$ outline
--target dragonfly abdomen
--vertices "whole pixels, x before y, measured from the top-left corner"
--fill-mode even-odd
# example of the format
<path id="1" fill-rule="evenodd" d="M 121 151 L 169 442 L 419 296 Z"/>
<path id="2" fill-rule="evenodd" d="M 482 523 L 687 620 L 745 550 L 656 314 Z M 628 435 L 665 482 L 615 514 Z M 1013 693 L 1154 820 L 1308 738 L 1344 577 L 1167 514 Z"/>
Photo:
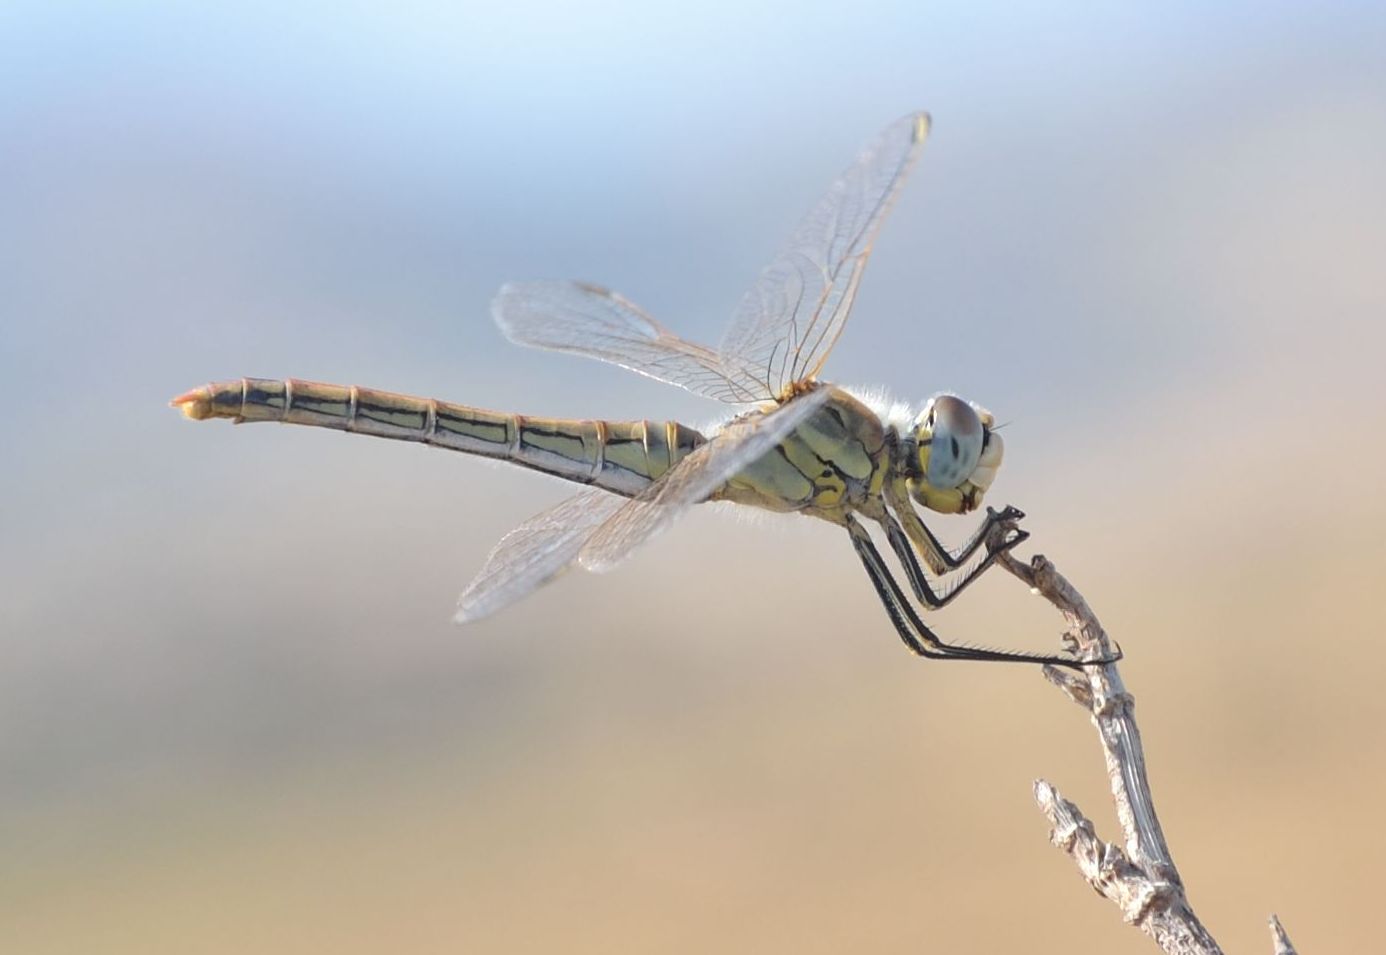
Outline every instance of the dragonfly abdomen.
<path id="1" fill-rule="evenodd" d="M 675 422 L 619 421 L 533 417 L 359 387 L 305 381 L 245 378 L 209 384 L 180 396 L 171 402 L 192 419 L 227 418 L 237 422 L 271 421 L 328 428 L 424 444 L 508 461 L 581 483 L 599 486 L 623 495 L 636 495 L 705 440 L 699 432 Z"/>

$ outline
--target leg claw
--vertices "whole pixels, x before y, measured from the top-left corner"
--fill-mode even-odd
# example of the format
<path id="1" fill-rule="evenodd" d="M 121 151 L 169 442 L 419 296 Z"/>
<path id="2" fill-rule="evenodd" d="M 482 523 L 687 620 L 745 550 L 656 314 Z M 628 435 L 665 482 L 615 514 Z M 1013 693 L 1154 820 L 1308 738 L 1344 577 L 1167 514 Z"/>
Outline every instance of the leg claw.
<path id="1" fill-rule="evenodd" d="M 990 519 L 1000 522 L 1012 522 L 1022 520 L 1025 516 L 1024 512 L 1017 508 L 1007 505 L 1002 510 L 998 511 L 992 508 L 988 507 L 988 515 Z"/>

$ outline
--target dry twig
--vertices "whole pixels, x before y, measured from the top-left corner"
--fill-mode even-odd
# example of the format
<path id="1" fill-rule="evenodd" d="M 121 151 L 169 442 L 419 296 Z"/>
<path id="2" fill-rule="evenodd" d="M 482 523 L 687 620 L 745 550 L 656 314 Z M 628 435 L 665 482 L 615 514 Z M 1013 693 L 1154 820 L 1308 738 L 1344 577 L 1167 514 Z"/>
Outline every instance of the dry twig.
<path id="1" fill-rule="evenodd" d="M 1091 716 L 1102 746 L 1124 847 L 1100 840 L 1088 818 L 1044 779 L 1034 783 L 1035 800 L 1052 825 L 1051 841 L 1073 859 L 1083 876 L 1097 892 L 1117 905 L 1127 922 L 1140 928 L 1170 955 L 1221 955 L 1221 950 L 1191 908 L 1154 809 L 1139 732 L 1134 717 L 1134 700 L 1122 682 L 1115 664 L 1085 666 L 1081 671 L 1044 667 L 1045 676 Z M 1069 627 L 1064 638 L 1085 657 L 1110 657 L 1113 645 L 1083 596 L 1041 555 L 1026 564 L 1004 553 L 999 563 L 1061 611 Z M 1270 917 L 1276 955 L 1294 955 L 1294 950 L 1275 916 Z"/>
<path id="2" fill-rule="evenodd" d="M 1274 945 L 1275 955 L 1296 955 L 1296 952 L 1277 916 L 1273 914 L 1268 918 Z"/>

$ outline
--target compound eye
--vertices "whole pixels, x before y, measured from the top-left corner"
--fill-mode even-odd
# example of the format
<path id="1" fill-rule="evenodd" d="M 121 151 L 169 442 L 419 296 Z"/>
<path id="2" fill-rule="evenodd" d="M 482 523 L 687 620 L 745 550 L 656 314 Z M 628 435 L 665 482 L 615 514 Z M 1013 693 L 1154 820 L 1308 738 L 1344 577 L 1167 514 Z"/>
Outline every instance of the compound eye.
<path id="1" fill-rule="evenodd" d="M 977 467 L 985 441 L 985 432 L 979 416 L 970 404 L 952 395 L 943 395 L 935 399 L 932 408 L 933 425 L 926 476 L 929 484 L 940 489 L 956 488 L 969 478 Z"/>

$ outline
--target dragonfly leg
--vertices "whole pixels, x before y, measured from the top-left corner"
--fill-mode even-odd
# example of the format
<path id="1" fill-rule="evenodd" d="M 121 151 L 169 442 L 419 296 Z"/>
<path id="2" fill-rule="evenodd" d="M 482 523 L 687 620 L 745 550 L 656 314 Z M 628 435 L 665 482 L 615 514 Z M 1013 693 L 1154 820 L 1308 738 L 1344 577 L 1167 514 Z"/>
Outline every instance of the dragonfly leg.
<path id="1" fill-rule="evenodd" d="M 900 637 L 912 652 L 927 658 L 1032 663 L 1078 668 L 1088 664 L 1101 664 L 1115 661 L 1103 659 L 1086 661 L 1058 655 L 1044 655 L 957 645 L 944 642 L 921 620 L 898 583 L 893 576 L 864 526 L 849 514 L 843 521 L 848 531 L 855 549 Z"/>
<path id="2" fill-rule="evenodd" d="M 1000 556 L 1028 538 L 1029 533 L 1014 528 L 999 546 L 989 549 L 986 557 L 950 587 L 943 586 L 941 581 L 935 581 L 932 586 L 918 559 L 916 552 L 901 525 L 888 511 L 877 518 L 885 529 L 891 546 L 905 570 L 906 576 L 917 599 L 929 610 L 939 609 L 949 603 L 993 565 Z M 991 512 L 975 537 L 985 540 L 987 535 L 1002 519 L 1003 512 Z M 970 542 L 965 552 L 969 555 L 977 550 L 977 545 Z"/>
<path id="3" fill-rule="evenodd" d="M 954 551 L 943 545 L 919 516 L 905 491 L 899 488 L 891 488 L 888 483 L 885 496 L 892 510 L 898 515 L 906 535 L 936 575 L 941 575 L 962 567 L 985 542 L 994 527 L 1001 522 L 1016 522 L 1024 518 L 1024 513 L 1009 505 L 999 511 L 989 508 L 985 519 L 965 542 Z"/>

